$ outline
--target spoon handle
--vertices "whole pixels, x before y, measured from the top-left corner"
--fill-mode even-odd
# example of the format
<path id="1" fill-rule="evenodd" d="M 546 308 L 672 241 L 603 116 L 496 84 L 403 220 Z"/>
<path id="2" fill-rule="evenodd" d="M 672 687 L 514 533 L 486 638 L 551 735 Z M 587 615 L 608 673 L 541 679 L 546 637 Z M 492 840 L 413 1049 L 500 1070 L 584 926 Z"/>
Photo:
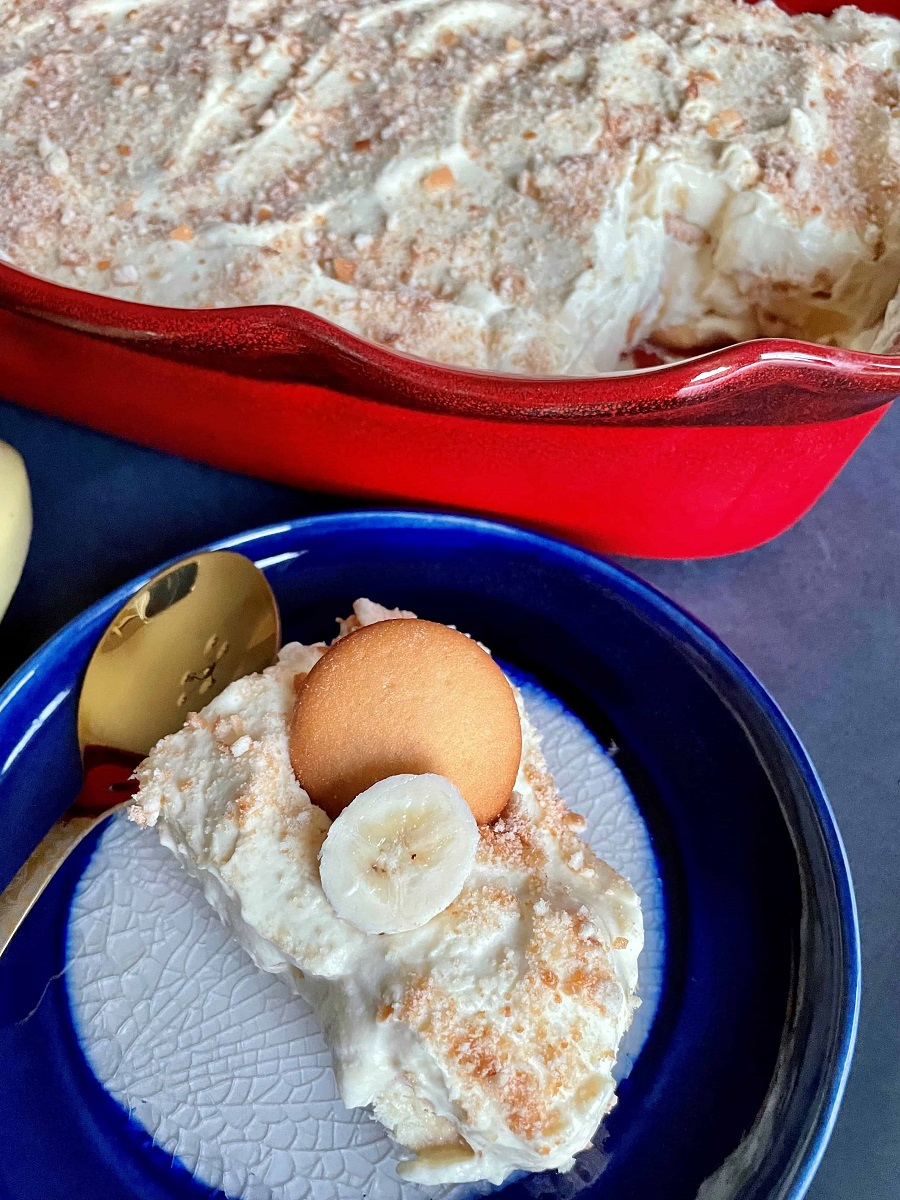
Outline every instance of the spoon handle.
<path id="1" fill-rule="evenodd" d="M 0 895 L 0 957 L 4 953 L 21 924 L 48 884 L 70 854 L 91 830 L 126 803 L 135 788 L 129 780 L 133 764 L 129 761 L 128 766 L 102 762 L 86 772 L 82 789 L 75 803 L 58 819 Z"/>
<path id="2" fill-rule="evenodd" d="M 88 833 L 109 814 L 103 813 L 96 815 L 70 809 L 54 824 L 1 894 L 0 899 L 0 957 L 4 953 L 20 925 L 47 885 L 69 855 Z"/>

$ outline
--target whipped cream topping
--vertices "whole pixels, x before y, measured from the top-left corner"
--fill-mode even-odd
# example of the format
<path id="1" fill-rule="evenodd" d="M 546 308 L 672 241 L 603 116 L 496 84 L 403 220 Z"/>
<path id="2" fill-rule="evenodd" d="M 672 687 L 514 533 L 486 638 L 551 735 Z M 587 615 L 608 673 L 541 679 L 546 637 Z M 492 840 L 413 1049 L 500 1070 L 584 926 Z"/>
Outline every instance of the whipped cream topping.
<path id="1" fill-rule="evenodd" d="M 261 968 L 280 974 L 317 1009 L 331 1046 L 338 1085 L 347 1107 L 370 1106 L 398 1142 L 416 1153 L 398 1167 L 406 1177 L 428 1183 L 483 1179 L 499 1183 L 513 1170 L 568 1169 L 615 1100 L 612 1070 L 620 1040 L 631 1021 L 643 934 L 639 902 L 632 888 L 576 837 L 581 820 L 567 811 L 553 788 L 529 720 L 522 709 L 525 752 L 511 803 L 494 825 L 483 827 L 475 868 L 457 900 L 422 927 L 404 934 L 366 935 L 335 915 L 322 890 L 316 859 L 330 823 L 297 784 L 290 767 L 287 732 L 296 675 L 310 668 L 325 648 L 286 646 L 276 667 L 233 684 L 179 733 L 162 740 L 139 770 L 141 787 L 130 815 L 140 824 L 156 825 L 162 841 L 198 880 L 212 905 Z M 389 615 L 375 606 L 357 606 L 357 621 Z"/>
<path id="2" fill-rule="evenodd" d="M 582 374 L 617 369 L 647 339 L 676 354 L 763 335 L 785 335 L 888 352 L 900 344 L 896 295 L 900 281 L 900 128 L 897 121 L 900 23 L 843 7 L 831 18 L 786 15 L 768 0 L 751 6 L 734 0 L 254 0 L 78 0 L 26 0 L 0 8 L 0 255 L 16 265 L 69 286 L 156 304 L 196 307 L 281 303 L 304 307 L 381 344 L 446 363 L 532 374 Z"/>

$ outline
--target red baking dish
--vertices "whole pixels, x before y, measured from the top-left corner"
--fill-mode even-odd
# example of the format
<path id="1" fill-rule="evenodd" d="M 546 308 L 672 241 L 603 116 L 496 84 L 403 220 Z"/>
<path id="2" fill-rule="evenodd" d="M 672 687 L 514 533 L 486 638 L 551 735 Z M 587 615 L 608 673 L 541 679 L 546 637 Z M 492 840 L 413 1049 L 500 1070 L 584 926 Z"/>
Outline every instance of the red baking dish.
<path id="1" fill-rule="evenodd" d="M 683 362 L 600 378 L 535 378 L 491 375 L 432 364 L 370 344 L 308 313 L 285 307 L 189 311 L 151 307 L 71 291 L 0 264 L 0 390 L 17 402 L 146 444 L 220 466 L 303 486 L 378 499 L 405 500 L 488 513 L 558 532 L 602 552 L 667 558 L 718 556 L 754 547 L 788 528 L 815 502 L 900 392 L 900 356 L 874 356 L 776 339 L 745 343 Z M 900 16 L 900 3 L 860 5 Z M 826 12 L 828 4 L 784 5 Z"/>

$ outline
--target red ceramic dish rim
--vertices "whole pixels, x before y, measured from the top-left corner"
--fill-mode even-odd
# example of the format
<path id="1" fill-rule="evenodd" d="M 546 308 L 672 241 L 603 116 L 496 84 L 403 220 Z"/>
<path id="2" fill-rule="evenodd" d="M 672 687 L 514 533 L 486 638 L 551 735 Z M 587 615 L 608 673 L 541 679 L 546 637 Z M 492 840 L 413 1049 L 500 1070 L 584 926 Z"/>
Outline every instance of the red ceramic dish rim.
<path id="1" fill-rule="evenodd" d="M 508 421 L 589 425 L 750 425 L 799 424 L 840 419 L 878 408 L 900 393 L 900 355 L 877 355 L 784 339 L 767 339 L 741 343 L 670 364 L 589 377 L 538 377 L 492 373 L 449 366 L 416 358 L 367 341 L 306 310 L 281 305 L 214 309 L 183 309 L 152 306 L 70 289 L 0 263 L 0 309 L 59 325 L 155 355 L 234 374 L 280 382 L 310 384 L 420 411 Z"/>

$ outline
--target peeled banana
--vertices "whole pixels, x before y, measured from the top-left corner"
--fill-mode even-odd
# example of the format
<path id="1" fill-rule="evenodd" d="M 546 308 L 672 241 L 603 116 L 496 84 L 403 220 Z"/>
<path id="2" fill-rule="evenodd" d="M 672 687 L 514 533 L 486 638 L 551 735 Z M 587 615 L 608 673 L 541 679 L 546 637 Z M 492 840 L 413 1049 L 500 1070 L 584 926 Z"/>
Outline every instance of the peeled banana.
<path id="1" fill-rule="evenodd" d="M 0 619 L 5 613 L 20 578 L 27 554 L 32 530 L 32 513 L 30 488 L 24 463 L 20 455 L 6 443 L 0 442 Z"/>
<path id="2" fill-rule="evenodd" d="M 320 878 L 326 897 L 338 915 L 368 934 L 397 933 L 420 927 L 456 900 L 474 864 L 479 841 L 478 827 L 469 806 L 451 781 L 437 774 L 398 774 L 376 783 L 354 799 L 333 822 L 320 852 Z"/>

